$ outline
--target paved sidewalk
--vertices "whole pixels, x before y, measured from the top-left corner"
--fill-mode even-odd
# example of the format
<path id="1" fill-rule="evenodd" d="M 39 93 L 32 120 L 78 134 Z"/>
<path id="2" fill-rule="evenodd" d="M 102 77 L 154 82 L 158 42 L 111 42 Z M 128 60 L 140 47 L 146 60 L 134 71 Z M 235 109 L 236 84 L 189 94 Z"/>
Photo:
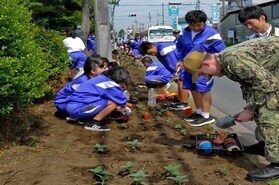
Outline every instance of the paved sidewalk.
<path id="1" fill-rule="evenodd" d="M 221 129 L 215 126 L 215 124 L 211 124 L 212 127 L 219 132 L 225 131 L 237 133 L 242 144 L 243 145 L 250 145 L 256 143 L 255 136 L 253 132 L 245 127 L 241 124 L 239 123 L 235 123 L 237 124 L 228 129 Z M 244 153 L 244 156 L 248 158 L 250 160 L 257 166 L 261 168 L 262 167 L 263 167 L 270 163 L 263 157 L 255 155 L 249 154 Z M 226 116 L 222 111 L 215 108 L 216 107 L 211 107 L 211 112 L 212 116 L 216 117 L 217 119 Z"/>

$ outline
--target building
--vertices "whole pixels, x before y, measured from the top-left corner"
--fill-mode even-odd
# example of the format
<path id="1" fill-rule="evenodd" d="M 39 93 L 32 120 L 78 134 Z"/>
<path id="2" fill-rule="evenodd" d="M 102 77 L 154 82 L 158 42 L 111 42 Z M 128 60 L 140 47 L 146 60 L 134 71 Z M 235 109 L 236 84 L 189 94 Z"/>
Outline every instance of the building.
<path id="1" fill-rule="evenodd" d="M 238 14 L 240 10 L 240 8 L 237 9 L 226 13 L 226 14 L 220 21 L 220 26 L 219 30 L 221 33 L 223 39 L 227 42 L 241 42 L 247 40 L 253 33 L 242 24 L 238 21 Z M 245 8 L 245 6 L 257 5 L 261 7 L 265 12 L 267 15 L 269 24 L 270 22 L 274 27 L 279 27 L 279 1 L 277 0 L 269 1 L 264 3 L 258 4 L 254 4 L 257 2 L 262 2 L 265 0 L 252 1 L 254 0 L 243 0 L 242 4 Z M 228 6 L 233 6 L 233 3 L 237 3 L 235 2 L 228 2 Z M 241 0 L 237 0 L 235 1 L 239 1 Z"/>

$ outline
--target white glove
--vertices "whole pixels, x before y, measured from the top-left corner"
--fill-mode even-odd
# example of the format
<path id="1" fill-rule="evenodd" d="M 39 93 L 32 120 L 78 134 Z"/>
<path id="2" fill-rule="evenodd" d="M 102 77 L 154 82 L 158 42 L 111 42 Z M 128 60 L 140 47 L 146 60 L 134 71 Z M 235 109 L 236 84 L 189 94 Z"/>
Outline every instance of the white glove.
<path id="1" fill-rule="evenodd" d="M 131 114 L 131 109 L 128 107 L 124 107 L 126 108 L 121 108 L 120 111 L 122 114 L 127 115 Z"/>

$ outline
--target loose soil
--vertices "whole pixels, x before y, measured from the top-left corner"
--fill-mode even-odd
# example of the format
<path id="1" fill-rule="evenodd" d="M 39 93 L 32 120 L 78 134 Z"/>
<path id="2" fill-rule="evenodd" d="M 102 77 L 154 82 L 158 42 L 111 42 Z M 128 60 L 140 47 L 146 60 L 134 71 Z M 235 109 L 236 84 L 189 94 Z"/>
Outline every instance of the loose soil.
<path id="1" fill-rule="evenodd" d="M 248 159 L 242 156 L 239 157 L 209 156 L 198 155 L 195 149 L 186 149 L 182 147 L 184 143 L 191 144 L 195 144 L 195 140 L 190 136 L 197 134 L 210 134 L 217 133 L 209 126 L 205 126 L 196 128 L 188 126 L 183 119 L 186 115 L 182 112 L 174 112 L 174 117 L 167 117 L 163 112 L 151 110 L 151 120 L 145 120 L 141 117 L 146 110 L 147 93 L 146 89 L 132 88 L 129 93 L 138 98 L 139 102 L 137 107 L 132 108 L 133 111 L 128 122 L 124 124 L 117 123 L 111 119 L 106 120 L 111 131 L 107 132 L 97 132 L 85 130 L 84 128 L 76 123 L 68 123 L 64 120 L 53 116 L 56 110 L 52 101 L 47 101 L 32 108 L 29 111 L 30 116 L 38 117 L 43 128 L 39 137 L 34 137 L 34 142 L 30 145 L 10 145 L 3 148 L 0 152 L 0 185 L 33 185 L 37 184 L 44 185 L 83 185 L 94 184 L 96 181 L 94 174 L 87 171 L 101 165 L 107 170 L 109 179 L 106 184 L 115 185 L 129 185 L 133 184 L 133 179 L 128 175 L 121 175 L 120 172 L 124 170 L 120 167 L 130 161 L 136 164 L 131 171 L 134 172 L 142 170 L 149 175 L 144 182 L 148 185 L 168 185 L 179 184 L 165 177 L 166 172 L 164 166 L 169 165 L 181 165 L 179 171 L 181 175 L 187 175 L 188 182 L 185 184 L 194 185 L 261 185 L 266 183 L 261 182 L 253 183 L 246 181 L 245 178 L 247 172 L 256 168 Z M 131 65 L 126 65 L 137 83 L 143 83 L 144 68 L 138 63 Z M 106 145 L 107 147 L 104 153 L 97 153 L 95 146 L 97 143 Z M 136 150 L 132 150 L 130 145 L 126 142 L 135 140 L 136 139 L 141 142 Z M 161 103 L 169 103 L 167 101 Z"/>

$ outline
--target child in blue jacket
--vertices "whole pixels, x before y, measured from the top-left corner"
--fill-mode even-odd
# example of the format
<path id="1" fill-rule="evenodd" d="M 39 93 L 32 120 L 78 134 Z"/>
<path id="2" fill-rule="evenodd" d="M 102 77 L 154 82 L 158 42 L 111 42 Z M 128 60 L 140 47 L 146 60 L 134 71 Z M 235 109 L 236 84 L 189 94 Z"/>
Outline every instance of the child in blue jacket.
<path id="1" fill-rule="evenodd" d="M 104 71 L 104 62 L 101 60 L 96 58 L 90 57 L 88 57 L 84 65 L 84 74 L 81 76 L 68 83 L 67 85 L 60 90 L 54 100 L 54 103 L 60 115 L 67 115 L 66 109 L 67 101 L 68 96 L 69 96 L 76 90 L 77 90 L 81 83 L 82 83 L 100 74 Z"/>
<path id="2" fill-rule="evenodd" d="M 68 103 L 66 107 L 67 113 L 73 117 L 85 119 L 93 119 L 85 124 L 85 129 L 97 131 L 107 131 L 111 130 L 100 123 L 104 117 L 105 117 L 117 108 L 126 108 L 127 99 L 123 92 L 126 88 L 132 81 L 129 72 L 122 67 L 115 67 L 115 68 L 105 71 L 100 75 L 85 82 L 81 84 L 77 90 L 68 97 Z"/>
<path id="3" fill-rule="evenodd" d="M 176 47 L 175 43 L 158 43 L 144 42 L 140 45 L 139 49 L 142 55 L 146 54 L 156 56 L 158 59 L 162 64 L 170 73 L 174 75 L 176 72 L 176 64 L 177 64 L 179 60 L 178 59 L 179 54 L 176 48 Z M 171 106 L 169 108 L 173 110 L 184 110 L 188 108 L 189 107 L 187 102 L 188 100 L 188 90 L 184 89 L 183 90 L 183 85 L 182 81 L 184 77 L 184 70 L 182 67 L 178 72 L 178 78 L 179 79 L 175 80 L 178 85 L 178 96 L 179 102 L 175 103 Z"/>
<path id="4" fill-rule="evenodd" d="M 151 58 L 147 56 L 143 58 L 141 60 L 143 64 L 146 68 L 146 75 L 144 79 L 148 88 L 154 88 L 167 84 L 172 78 L 172 74 L 159 62 L 153 62 Z"/>

